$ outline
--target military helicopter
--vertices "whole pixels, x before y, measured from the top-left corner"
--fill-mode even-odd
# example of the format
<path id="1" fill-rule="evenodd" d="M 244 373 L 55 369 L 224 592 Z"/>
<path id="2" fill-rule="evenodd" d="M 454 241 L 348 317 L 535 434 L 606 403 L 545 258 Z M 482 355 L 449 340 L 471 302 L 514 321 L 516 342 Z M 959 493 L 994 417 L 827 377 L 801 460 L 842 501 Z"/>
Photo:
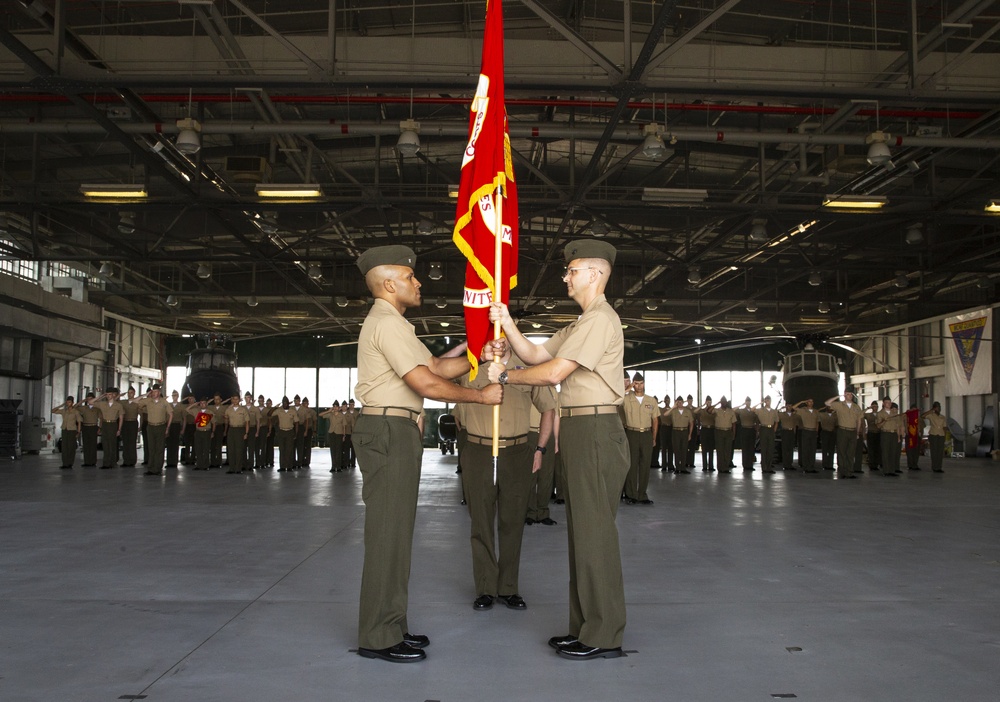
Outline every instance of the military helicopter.
<path id="1" fill-rule="evenodd" d="M 236 372 L 236 352 L 231 349 L 216 345 L 216 341 L 211 339 L 207 348 L 196 348 L 189 353 L 187 363 L 187 376 L 183 386 L 183 397 L 193 396 L 197 399 L 210 398 L 217 393 L 224 399 L 240 394 L 240 387 Z"/>

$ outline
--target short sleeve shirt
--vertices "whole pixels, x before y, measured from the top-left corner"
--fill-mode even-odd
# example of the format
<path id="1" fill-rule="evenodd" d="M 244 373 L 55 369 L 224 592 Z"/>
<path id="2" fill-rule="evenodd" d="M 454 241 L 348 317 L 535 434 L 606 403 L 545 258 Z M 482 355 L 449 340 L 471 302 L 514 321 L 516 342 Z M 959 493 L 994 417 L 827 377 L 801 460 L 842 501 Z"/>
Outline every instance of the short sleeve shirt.
<path id="1" fill-rule="evenodd" d="M 389 302 L 377 297 L 363 324 L 358 343 L 358 382 L 354 393 L 364 406 L 378 407 L 401 407 L 417 412 L 423 411 L 423 398 L 409 387 L 402 377 L 418 366 L 427 364 L 432 355 L 425 345 L 417 338 L 414 328 Z"/>
<path id="2" fill-rule="evenodd" d="M 755 411 L 758 421 L 762 427 L 768 428 L 772 428 L 779 422 L 779 415 L 778 411 L 772 408 L 762 407 Z"/>
<path id="3" fill-rule="evenodd" d="M 715 427 L 720 430 L 727 431 L 731 430 L 737 420 L 734 409 L 728 408 L 724 409 L 719 409 L 714 413 Z"/>
<path id="4" fill-rule="evenodd" d="M 538 386 L 532 388 L 532 404 L 529 410 L 529 427 L 530 431 L 538 432 L 540 428 L 541 416 L 546 411 L 558 409 L 557 397 L 554 388 L 549 386 Z"/>
<path id="5" fill-rule="evenodd" d="M 814 409 L 806 408 L 800 408 L 796 410 L 796 415 L 798 423 L 803 429 L 815 431 L 818 427 L 819 421 L 819 415 Z"/>
<path id="6" fill-rule="evenodd" d="M 795 414 L 787 412 L 781 413 L 779 418 L 781 429 L 787 431 L 794 431 L 798 424 L 798 420 Z"/>
<path id="7" fill-rule="evenodd" d="M 716 411 L 714 410 L 710 411 L 706 406 L 701 408 L 696 411 L 696 417 L 703 428 L 714 428 L 716 421 Z"/>
<path id="8" fill-rule="evenodd" d="M 929 429 L 928 434 L 931 436 L 946 436 L 947 419 L 943 415 L 937 414 L 932 412 L 925 417 L 929 425 Z"/>
<path id="9" fill-rule="evenodd" d="M 620 318 L 603 295 L 598 295 L 577 319 L 545 342 L 543 346 L 551 356 L 573 361 L 580 365 L 562 381 L 560 388 L 560 407 L 567 408 L 594 405 L 620 405 L 624 399 L 623 374 L 624 340 Z"/>
<path id="10" fill-rule="evenodd" d="M 625 428 L 636 430 L 648 430 L 652 428 L 654 419 L 659 417 L 659 409 L 653 397 L 645 394 L 641 399 L 632 392 L 626 394 L 623 404 L 625 415 Z"/>
<path id="11" fill-rule="evenodd" d="M 863 418 L 864 410 L 858 403 L 854 402 L 849 405 L 845 402 L 838 400 L 829 405 L 836 415 L 838 427 L 846 429 L 857 429 L 859 421 Z"/>
<path id="12" fill-rule="evenodd" d="M 530 420 L 530 408 L 532 404 L 531 386 L 523 385 L 510 385 L 505 387 L 499 415 L 500 423 L 499 438 L 514 438 L 528 433 Z M 464 409 L 465 427 L 470 434 L 482 437 L 492 436 L 493 416 L 493 407 L 469 402 Z M 463 387 L 481 389 L 490 384 L 487 373 L 480 372 L 475 379 L 470 381 L 467 375 L 463 376 L 460 382 Z M 523 362 L 513 355 L 507 365 L 512 368 L 523 367 Z"/>
<path id="13" fill-rule="evenodd" d="M 60 414 L 62 417 L 62 429 L 68 431 L 77 431 L 82 423 L 82 417 L 80 412 L 74 407 L 60 407 L 53 410 L 53 414 Z"/>
<path id="14" fill-rule="evenodd" d="M 95 407 L 99 412 L 103 422 L 117 422 L 119 417 L 123 414 L 122 404 L 118 400 L 110 403 L 106 400 L 102 400 L 95 403 Z"/>
<path id="15" fill-rule="evenodd" d="M 148 424 L 155 425 L 165 424 L 173 410 L 170 402 L 161 397 L 155 399 L 151 398 L 144 398 L 134 401 L 133 404 L 146 413 Z"/>

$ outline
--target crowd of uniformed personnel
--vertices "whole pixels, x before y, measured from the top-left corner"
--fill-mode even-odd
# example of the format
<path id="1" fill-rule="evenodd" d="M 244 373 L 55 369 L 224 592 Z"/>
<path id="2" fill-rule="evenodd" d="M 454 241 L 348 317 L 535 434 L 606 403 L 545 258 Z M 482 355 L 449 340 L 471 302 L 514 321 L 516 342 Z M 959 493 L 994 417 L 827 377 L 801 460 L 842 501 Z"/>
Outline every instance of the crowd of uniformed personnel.
<path id="1" fill-rule="evenodd" d="M 132 387 L 123 396 L 115 386 L 98 396 L 91 392 L 78 404 L 72 396 L 51 411 L 62 418 L 61 453 L 63 470 L 72 470 L 76 462 L 77 447 L 82 445 L 82 464 L 84 468 L 97 467 L 99 445 L 101 449 L 101 468 L 134 467 L 138 462 L 138 440 L 141 433 L 147 475 L 161 475 L 164 469 L 190 464 L 196 470 L 219 469 L 226 463 L 229 474 L 274 468 L 277 447 L 279 472 L 309 468 L 319 416 L 327 419 L 329 428 L 327 440 L 331 453 L 332 473 L 356 467 L 356 460 L 351 438 L 359 411 L 353 399 L 335 402 L 334 406 L 320 415 L 310 407 L 308 399 L 296 395 L 291 403 L 285 396 L 277 406 L 260 394 L 255 404 L 250 392 L 224 399 L 217 393 L 211 398 L 180 397 L 176 389 L 168 400 L 161 396 L 161 385 L 153 384 L 148 392 L 140 398 Z"/>

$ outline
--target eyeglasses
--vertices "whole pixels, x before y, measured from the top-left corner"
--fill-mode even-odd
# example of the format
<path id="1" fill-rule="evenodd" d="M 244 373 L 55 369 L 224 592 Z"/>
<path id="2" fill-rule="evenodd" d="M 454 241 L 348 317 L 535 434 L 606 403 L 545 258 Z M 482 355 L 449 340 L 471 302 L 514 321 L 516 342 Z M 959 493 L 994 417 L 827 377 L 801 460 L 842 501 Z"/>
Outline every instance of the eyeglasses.
<path id="1" fill-rule="evenodd" d="M 565 267 L 563 270 L 563 278 L 569 276 L 578 271 L 587 270 L 596 270 L 601 271 L 595 267 Z"/>

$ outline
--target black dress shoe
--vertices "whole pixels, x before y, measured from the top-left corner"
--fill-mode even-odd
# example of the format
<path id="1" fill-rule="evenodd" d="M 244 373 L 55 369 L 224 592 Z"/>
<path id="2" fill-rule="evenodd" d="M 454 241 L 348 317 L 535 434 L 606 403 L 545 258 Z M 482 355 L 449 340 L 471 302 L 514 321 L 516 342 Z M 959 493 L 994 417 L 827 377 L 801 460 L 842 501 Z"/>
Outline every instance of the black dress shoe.
<path id="1" fill-rule="evenodd" d="M 516 594 L 510 595 L 500 595 L 496 597 L 497 601 L 502 602 L 508 608 L 516 610 L 526 610 L 526 603 L 520 595 Z"/>
<path id="2" fill-rule="evenodd" d="M 550 526 L 558 524 L 557 522 L 549 517 L 543 519 L 538 521 L 537 523 Z"/>
<path id="3" fill-rule="evenodd" d="M 481 595 L 474 600 L 473 606 L 475 611 L 485 611 L 492 608 L 494 599 L 493 596 L 487 595 Z"/>
<path id="4" fill-rule="evenodd" d="M 385 649 L 377 649 L 358 648 L 358 654 L 364 658 L 379 659 L 394 662 L 404 663 L 420 661 L 426 658 L 425 652 L 420 649 L 409 645 L 405 641 Z"/>
<path id="5" fill-rule="evenodd" d="M 648 499 L 639 500 L 640 504 L 647 505 L 651 505 L 653 504 L 653 500 L 646 498 Z"/>
<path id="6" fill-rule="evenodd" d="M 162 472 L 160 471 L 147 471 L 143 473 L 145 474 L 143 475 L 150 476 L 158 476 L 162 474 Z"/>
<path id="7" fill-rule="evenodd" d="M 565 499 L 561 498 L 557 498 L 554 502 L 558 505 L 562 505 L 565 504 Z"/>
<path id="8" fill-rule="evenodd" d="M 530 518 L 526 518 L 525 520 L 525 524 L 528 525 L 533 525 L 535 522 L 536 521 Z"/>
<path id="9" fill-rule="evenodd" d="M 424 648 L 429 645 L 430 642 L 428 637 L 424 635 L 404 633 L 403 643 L 413 648 L 420 649 Z"/>
<path id="10" fill-rule="evenodd" d="M 71 466 L 62 466 L 61 465 L 60 470 L 71 470 L 74 468 Z"/>
<path id="11" fill-rule="evenodd" d="M 732 471 L 728 469 L 720 469 L 718 472 L 721 474 L 731 474 Z"/>
<path id="12" fill-rule="evenodd" d="M 548 640 L 548 645 L 556 649 L 578 642 L 578 638 L 570 634 L 562 636 L 554 636 Z"/>
<path id="13" fill-rule="evenodd" d="M 691 471 L 686 468 L 685 468 L 678 471 L 677 472 L 677 473 L 682 474 L 690 474 Z"/>
<path id="14" fill-rule="evenodd" d="M 938 473 L 944 473 L 943 469 L 934 469 L 933 472 Z"/>
<path id="15" fill-rule="evenodd" d="M 887 473 L 882 475 L 884 475 L 884 477 L 899 477 L 899 475 L 895 473 Z"/>
<path id="16" fill-rule="evenodd" d="M 626 497 L 622 499 L 626 504 L 631 505 L 637 504 L 637 500 L 630 498 Z"/>
<path id="17" fill-rule="evenodd" d="M 574 642 L 557 648 L 557 654 L 562 657 L 573 660 L 588 660 L 598 658 L 615 658 L 625 656 L 621 647 L 611 648 L 602 648 L 589 646 L 579 641 Z"/>

